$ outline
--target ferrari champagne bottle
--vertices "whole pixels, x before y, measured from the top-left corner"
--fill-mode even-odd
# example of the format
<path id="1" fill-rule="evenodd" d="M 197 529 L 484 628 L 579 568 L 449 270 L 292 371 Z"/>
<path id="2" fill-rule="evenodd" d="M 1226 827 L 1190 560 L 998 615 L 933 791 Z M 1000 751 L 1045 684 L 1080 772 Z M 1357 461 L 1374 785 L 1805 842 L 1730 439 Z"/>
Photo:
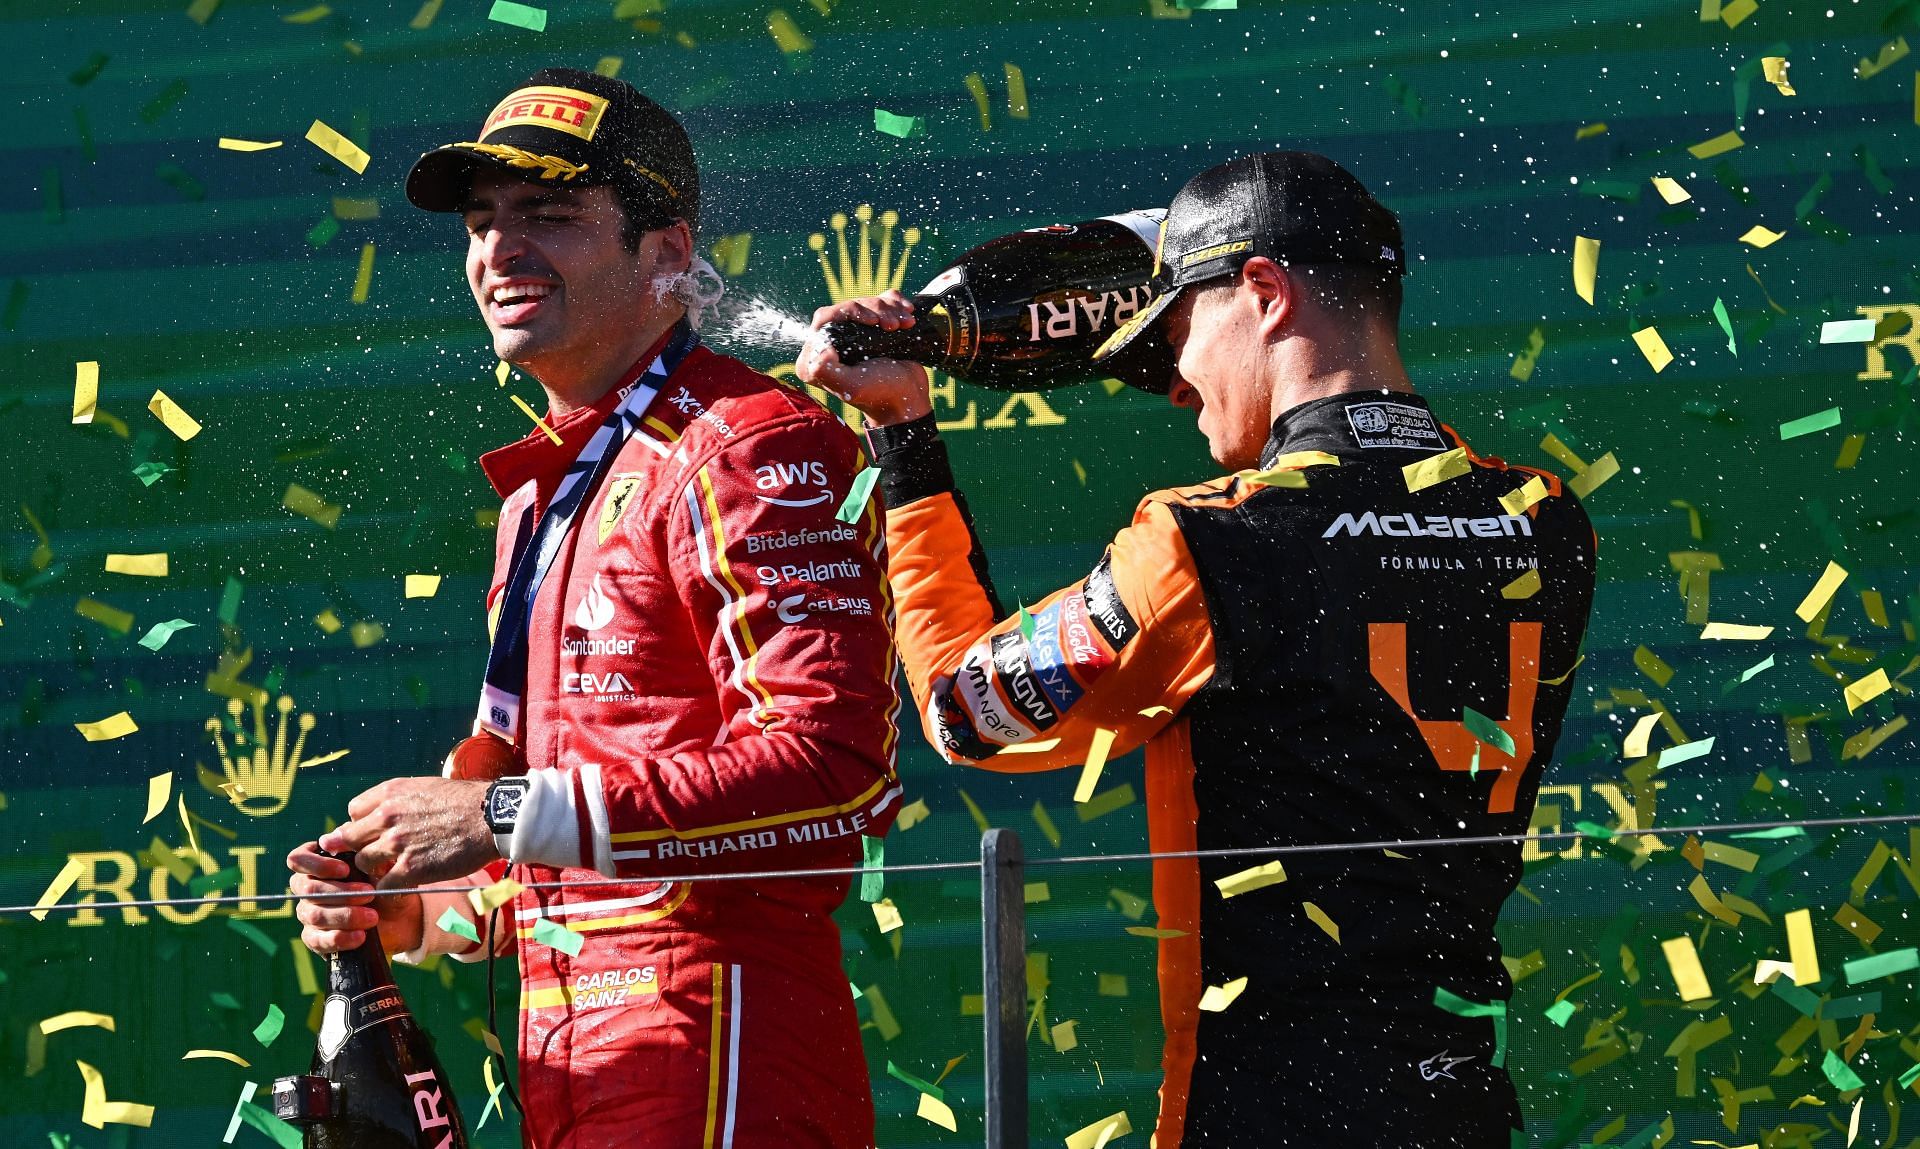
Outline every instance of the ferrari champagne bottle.
<path id="1" fill-rule="evenodd" d="M 1162 210 L 1153 208 L 1078 223 L 1023 230 L 969 249 L 913 296 L 915 325 L 893 331 L 842 320 L 826 324 L 821 334 L 848 364 L 876 358 L 913 360 L 985 387 L 1003 390 L 1040 390 L 1108 376 L 1164 389 L 1175 363 L 1171 348 L 1158 335 L 1137 337 L 1124 353 L 1096 365 L 1090 357 L 1112 331 L 1148 304 Z"/>
<path id="2" fill-rule="evenodd" d="M 304 1149 L 465 1149 L 468 1143 L 449 1078 L 437 1060 L 427 1033 L 414 1021 L 392 977 L 377 931 L 369 931 L 361 947 L 329 957 L 327 988 L 315 1056 L 309 1074 L 278 1078 L 273 1085 L 272 1108 L 275 1115 L 304 1129 Z M 369 880 L 355 868 L 350 876 L 357 881 Z M 353 867 L 352 854 L 339 855 Z"/>

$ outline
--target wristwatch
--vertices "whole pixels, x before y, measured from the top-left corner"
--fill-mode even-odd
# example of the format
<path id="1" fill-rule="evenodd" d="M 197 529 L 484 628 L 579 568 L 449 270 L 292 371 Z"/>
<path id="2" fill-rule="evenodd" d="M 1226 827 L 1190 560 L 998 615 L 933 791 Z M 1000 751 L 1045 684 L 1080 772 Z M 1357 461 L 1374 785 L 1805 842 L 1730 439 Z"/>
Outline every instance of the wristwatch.
<path id="1" fill-rule="evenodd" d="M 501 857 L 510 860 L 510 851 L 521 808 L 530 788 L 530 782 L 524 777 L 506 777 L 492 782 L 486 791 L 483 809 L 484 817 L 495 838 Z"/>

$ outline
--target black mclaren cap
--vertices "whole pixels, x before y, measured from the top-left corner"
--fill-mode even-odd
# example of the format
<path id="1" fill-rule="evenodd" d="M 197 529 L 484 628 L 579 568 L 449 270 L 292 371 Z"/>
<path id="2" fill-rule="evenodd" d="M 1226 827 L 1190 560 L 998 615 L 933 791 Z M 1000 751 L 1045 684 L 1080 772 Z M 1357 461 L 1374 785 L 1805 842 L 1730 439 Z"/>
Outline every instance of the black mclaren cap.
<path id="1" fill-rule="evenodd" d="M 506 95 L 486 117 L 476 140 L 449 144 L 421 155 L 406 178 L 406 195 L 414 205 L 430 211 L 458 211 L 464 205 L 475 170 L 484 165 L 511 172 L 525 180 L 564 186 L 615 185 L 658 207 L 665 218 L 682 218 L 697 232 L 699 209 L 698 169 L 690 140 L 673 115 L 623 81 L 576 69 L 550 68 L 539 71 Z"/>
<path id="2" fill-rule="evenodd" d="M 1188 285 L 1235 273 L 1250 258 L 1263 255 L 1281 264 L 1337 264 L 1379 267 L 1396 274 L 1405 274 L 1404 246 L 1398 220 L 1349 172 L 1325 156 L 1306 152 L 1267 152 L 1239 158 L 1201 172 L 1176 195 L 1163 224 L 1152 279 L 1157 294 L 1152 303 L 1119 329 L 1094 353 L 1096 362 L 1115 355 L 1146 331 L 1160 332 L 1160 319 Z"/>

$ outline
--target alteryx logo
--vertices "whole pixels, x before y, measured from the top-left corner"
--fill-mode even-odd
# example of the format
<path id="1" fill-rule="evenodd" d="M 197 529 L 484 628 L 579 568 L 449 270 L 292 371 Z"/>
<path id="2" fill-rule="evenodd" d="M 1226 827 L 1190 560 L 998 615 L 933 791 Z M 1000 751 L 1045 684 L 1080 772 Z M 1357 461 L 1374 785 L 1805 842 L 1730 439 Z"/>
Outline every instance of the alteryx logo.
<path id="1" fill-rule="evenodd" d="M 1531 520 L 1524 515 L 1473 517 L 1423 516 L 1393 513 L 1386 514 L 1370 511 L 1357 516 L 1350 512 L 1341 514 L 1323 533 L 1322 538 L 1331 538 L 1343 533 L 1348 536 L 1371 535 L 1377 536 L 1454 538 L 1531 536 Z"/>

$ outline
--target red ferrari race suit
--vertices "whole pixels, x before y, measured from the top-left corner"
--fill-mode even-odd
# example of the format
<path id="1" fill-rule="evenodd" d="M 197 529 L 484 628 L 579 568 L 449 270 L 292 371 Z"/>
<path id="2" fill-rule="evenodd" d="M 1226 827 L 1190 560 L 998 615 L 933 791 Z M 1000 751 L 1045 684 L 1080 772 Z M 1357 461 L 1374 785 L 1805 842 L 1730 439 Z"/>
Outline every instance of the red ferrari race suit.
<path id="1" fill-rule="evenodd" d="M 1282 413 L 1259 460 L 1261 470 L 1149 495 L 1087 576 L 1014 619 L 999 607 L 932 418 L 870 432 L 882 473 L 902 657 L 929 738 L 948 759 L 1011 772 L 1079 766 L 1097 739 L 1118 756 L 1144 744 L 1150 846 L 1161 853 L 1525 834 L 1540 776 L 1560 731 L 1593 592 L 1595 539 L 1584 510 L 1556 477 L 1478 457 L 1413 394 L 1366 392 L 1313 400 Z M 1161 1149 L 1218 1146 L 1405 1146 L 1423 1149 L 1507 1149 L 1520 1112 L 1504 1064 L 1504 1006 L 1511 992 L 1493 926 L 1522 869 L 1517 842 L 1289 852 L 1276 870 L 1235 878 L 1263 857 L 1163 857 L 1154 866 L 1165 1075 L 1154 1143 Z M 1205 986 L 1245 985 L 1224 1012 L 1198 1010 Z M 1445 481 L 1423 484 L 1404 469 L 1425 462 Z"/>
<path id="2" fill-rule="evenodd" d="M 846 896 L 847 877 L 654 883 L 647 876 L 860 865 L 863 835 L 882 836 L 898 808 L 895 667 L 881 505 L 871 497 L 851 523 L 835 517 L 866 460 L 858 437 L 805 395 L 699 346 L 668 376 L 579 516 L 533 603 L 521 744 L 532 785 L 515 832 L 513 877 L 520 882 L 631 879 L 582 889 L 523 891 L 511 906 L 522 972 L 520 1063 L 526 1142 L 535 1149 L 869 1147 L 874 1120 L 866 1068 L 833 912 Z M 554 421 L 559 446 L 539 432 L 482 457 L 484 470 L 503 498 L 489 606 L 490 630 L 515 556 L 581 448 L 654 360 L 651 353 L 598 404 Z M 562 924 L 585 942 L 576 957 L 535 938 L 541 921 Z"/>

